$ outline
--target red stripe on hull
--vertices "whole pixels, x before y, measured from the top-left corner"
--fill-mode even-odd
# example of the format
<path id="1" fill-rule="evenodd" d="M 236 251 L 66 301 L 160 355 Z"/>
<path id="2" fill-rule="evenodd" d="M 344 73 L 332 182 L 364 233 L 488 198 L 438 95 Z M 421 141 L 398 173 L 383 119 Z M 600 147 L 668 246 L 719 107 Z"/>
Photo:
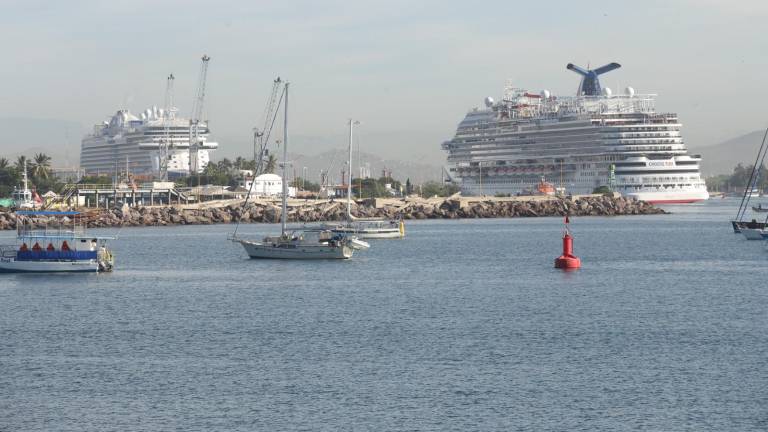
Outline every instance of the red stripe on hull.
<path id="1" fill-rule="evenodd" d="M 703 199 L 685 199 L 681 200 L 648 200 L 646 201 L 652 204 L 687 204 L 696 202 L 703 201 Z"/>

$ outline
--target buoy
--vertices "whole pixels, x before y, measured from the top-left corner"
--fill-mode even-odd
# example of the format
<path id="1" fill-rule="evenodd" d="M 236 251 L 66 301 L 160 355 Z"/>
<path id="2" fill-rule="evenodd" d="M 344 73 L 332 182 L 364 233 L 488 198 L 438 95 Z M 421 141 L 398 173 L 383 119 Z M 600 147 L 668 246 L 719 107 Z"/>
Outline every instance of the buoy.
<path id="1" fill-rule="evenodd" d="M 568 270 L 580 268 L 581 264 L 580 259 L 573 254 L 573 239 L 570 234 L 569 225 L 569 218 L 566 214 L 565 221 L 565 232 L 563 238 L 563 251 L 562 255 L 555 259 L 555 268 Z"/>

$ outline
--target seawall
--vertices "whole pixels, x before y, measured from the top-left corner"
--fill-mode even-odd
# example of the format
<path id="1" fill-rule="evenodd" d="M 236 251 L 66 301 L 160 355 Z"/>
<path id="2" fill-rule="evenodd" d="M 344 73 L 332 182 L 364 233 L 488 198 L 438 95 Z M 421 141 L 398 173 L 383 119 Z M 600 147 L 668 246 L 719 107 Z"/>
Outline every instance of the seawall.
<path id="1" fill-rule="evenodd" d="M 447 198 L 365 199 L 352 204 L 353 216 L 365 218 L 442 219 L 536 217 L 559 216 L 612 216 L 662 214 L 667 212 L 646 202 L 627 198 L 596 195 L 587 195 L 561 199 L 553 197 L 515 197 L 509 198 L 456 196 Z M 89 227 L 192 225 L 230 223 L 240 220 L 245 223 L 274 223 L 280 221 L 281 211 L 280 202 L 259 200 L 250 202 L 244 209 L 240 201 L 210 202 L 195 205 L 179 206 L 129 207 L 83 211 Z M 293 222 L 315 222 L 344 220 L 346 212 L 346 202 L 342 200 L 290 200 L 288 210 L 288 221 Z M 16 229 L 16 216 L 11 212 L 0 212 L 0 229 Z M 44 225 L 47 219 L 43 215 L 34 219 L 35 224 Z"/>

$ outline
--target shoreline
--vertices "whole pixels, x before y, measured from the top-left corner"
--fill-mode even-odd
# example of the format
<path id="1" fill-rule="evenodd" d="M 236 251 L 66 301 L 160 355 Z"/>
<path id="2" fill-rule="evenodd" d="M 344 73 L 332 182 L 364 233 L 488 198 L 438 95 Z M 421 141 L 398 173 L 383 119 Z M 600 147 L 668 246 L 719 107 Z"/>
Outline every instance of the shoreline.
<path id="1" fill-rule="evenodd" d="M 364 218 L 443 219 L 501 218 L 573 216 L 613 216 L 666 214 L 667 212 L 649 203 L 619 196 L 583 195 L 564 198 L 545 196 L 511 197 L 469 197 L 455 196 L 443 198 L 371 198 L 352 202 L 352 213 L 354 217 Z M 241 223 L 275 223 L 280 221 L 281 211 L 278 200 L 255 200 L 249 202 L 247 208 L 242 208 L 242 200 L 227 200 L 188 205 L 123 207 L 108 209 L 82 209 L 88 228 L 104 228 L 124 226 L 164 226 L 226 224 L 235 223 L 240 219 Z M 288 204 L 288 221 L 309 223 L 346 220 L 346 200 L 305 200 L 291 199 Z M 0 214 L 0 230 L 16 229 L 16 215 L 3 210 Z M 48 219 L 44 216 L 33 218 L 34 223 L 43 226 Z"/>

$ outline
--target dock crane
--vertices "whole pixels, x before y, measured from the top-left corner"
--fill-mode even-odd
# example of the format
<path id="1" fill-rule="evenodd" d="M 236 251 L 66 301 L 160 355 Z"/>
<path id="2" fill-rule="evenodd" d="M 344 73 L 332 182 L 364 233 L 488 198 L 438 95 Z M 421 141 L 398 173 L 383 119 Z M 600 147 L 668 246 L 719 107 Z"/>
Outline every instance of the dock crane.
<path id="1" fill-rule="evenodd" d="M 282 99 L 282 92 L 279 92 L 284 82 L 278 76 L 273 82 L 272 90 L 263 114 L 263 125 L 260 130 L 257 126 L 254 130 L 253 154 L 255 165 L 254 176 L 258 176 L 262 170 L 264 159 L 267 155 L 267 149 L 266 149 L 273 125 L 277 116 L 277 110 Z M 280 101 L 277 96 L 280 93 Z"/>
<path id="2" fill-rule="evenodd" d="M 189 161 L 189 171 L 191 176 L 199 172 L 198 161 L 198 152 L 200 140 L 199 135 L 199 130 L 202 119 L 205 96 L 206 85 L 208 66 L 210 59 L 209 55 L 203 55 L 201 59 L 201 63 L 199 75 L 199 80 L 195 98 L 193 102 L 193 106 L 192 113 L 190 117 Z"/>
<path id="3" fill-rule="evenodd" d="M 171 73 L 167 79 L 165 98 L 164 116 L 163 120 L 164 126 L 164 136 L 159 145 L 159 168 L 161 181 L 168 181 L 168 171 L 169 151 L 173 146 L 171 138 L 171 125 L 175 117 L 176 108 L 173 105 L 173 92 L 175 76 Z"/>

